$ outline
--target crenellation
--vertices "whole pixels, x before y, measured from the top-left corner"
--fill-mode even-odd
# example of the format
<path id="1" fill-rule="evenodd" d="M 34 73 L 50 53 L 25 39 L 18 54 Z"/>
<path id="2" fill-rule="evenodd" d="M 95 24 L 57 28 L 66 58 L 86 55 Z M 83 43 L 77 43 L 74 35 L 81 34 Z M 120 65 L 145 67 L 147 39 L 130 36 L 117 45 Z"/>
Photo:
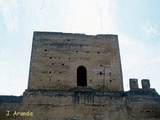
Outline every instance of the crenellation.
<path id="1" fill-rule="evenodd" d="M 141 80 L 142 88 L 144 91 L 150 90 L 150 83 L 149 79 L 143 79 Z"/>
<path id="2" fill-rule="evenodd" d="M 138 84 L 138 79 L 132 78 L 130 80 L 129 78 L 130 85 L 130 89 L 131 91 L 135 91 L 139 89 Z"/>

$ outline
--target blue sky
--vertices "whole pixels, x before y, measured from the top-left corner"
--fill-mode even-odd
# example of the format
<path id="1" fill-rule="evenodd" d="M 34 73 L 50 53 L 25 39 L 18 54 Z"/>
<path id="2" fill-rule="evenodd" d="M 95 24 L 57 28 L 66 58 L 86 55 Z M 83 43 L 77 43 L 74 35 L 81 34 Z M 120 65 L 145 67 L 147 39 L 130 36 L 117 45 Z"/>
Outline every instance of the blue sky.
<path id="1" fill-rule="evenodd" d="M 64 32 L 78 33 L 93 34 L 117 34 L 119 38 L 119 42 L 120 48 L 123 76 L 124 86 L 125 90 L 129 90 L 129 78 L 137 78 L 139 81 L 139 87 L 141 87 L 140 79 L 150 79 L 151 87 L 156 89 L 160 94 L 160 50 L 159 52 L 160 44 L 160 39 L 159 41 L 160 33 L 160 16 L 159 11 L 160 0 L 0 0 L 0 71 L 0 95 L 22 95 L 25 89 L 27 89 L 28 77 L 30 60 L 32 39 L 33 35 L 33 31 L 41 31 Z"/>

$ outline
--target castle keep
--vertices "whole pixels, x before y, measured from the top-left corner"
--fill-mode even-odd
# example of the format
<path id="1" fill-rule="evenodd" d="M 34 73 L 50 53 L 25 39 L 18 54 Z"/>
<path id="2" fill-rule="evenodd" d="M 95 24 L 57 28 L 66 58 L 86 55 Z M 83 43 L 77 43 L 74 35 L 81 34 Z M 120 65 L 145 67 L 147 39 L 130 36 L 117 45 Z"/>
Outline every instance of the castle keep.
<path id="1" fill-rule="evenodd" d="M 44 89 L 51 90 L 55 89 L 62 90 L 68 90 L 75 87 L 79 86 L 90 87 L 94 89 L 98 89 L 104 85 L 110 91 L 123 91 L 122 75 L 120 58 L 118 42 L 118 39 L 116 35 L 102 35 L 92 36 L 80 34 L 73 34 L 51 33 L 43 33 L 35 32 L 33 40 L 33 44 L 32 51 L 29 80 L 28 89 Z"/>
<path id="2" fill-rule="evenodd" d="M 123 88 L 123 82 L 121 64 L 119 48 L 117 35 L 95 35 L 75 34 L 67 33 L 45 32 L 34 32 L 30 66 L 28 86 L 23 95 L 19 97 L 9 96 L 0 96 L 0 119 L 35 120 L 160 120 L 160 97 L 156 90 L 150 87 L 150 81 L 147 79 L 141 79 L 142 88 L 138 88 L 138 80 L 134 78 L 129 79 L 130 87 L 130 91 L 125 92 Z"/>

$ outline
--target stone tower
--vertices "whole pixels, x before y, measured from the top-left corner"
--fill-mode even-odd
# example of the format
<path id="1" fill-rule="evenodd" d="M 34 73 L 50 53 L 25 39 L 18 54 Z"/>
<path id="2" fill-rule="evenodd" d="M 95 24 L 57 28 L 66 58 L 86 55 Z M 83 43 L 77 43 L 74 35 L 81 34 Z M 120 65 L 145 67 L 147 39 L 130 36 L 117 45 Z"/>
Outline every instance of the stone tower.
<path id="1" fill-rule="evenodd" d="M 34 32 L 33 42 L 30 67 L 29 78 L 28 89 L 41 89 L 54 90 L 52 89 L 67 90 L 79 86 L 83 86 L 90 87 L 94 89 L 102 89 L 100 88 L 106 89 L 110 91 L 123 91 L 122 75 L 120 57 L 118 41 L 118 37 L 115 35 L 98 35 L 94 36 L 81 34 L 71 34 L 44 32 Z"/>

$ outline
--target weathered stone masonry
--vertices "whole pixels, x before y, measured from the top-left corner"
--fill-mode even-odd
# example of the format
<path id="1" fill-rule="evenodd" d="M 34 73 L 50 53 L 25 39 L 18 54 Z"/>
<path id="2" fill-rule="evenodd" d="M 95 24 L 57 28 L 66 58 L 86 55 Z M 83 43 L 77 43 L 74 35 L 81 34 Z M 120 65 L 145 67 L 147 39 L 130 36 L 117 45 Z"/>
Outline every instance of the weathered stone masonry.
<path id="1" fill-rule="evenodd" d="M 28 88 L 21 97 L 0 96 L 0 119 L 36 120 L 160 120 L 160 97 L 156 90 L 150 87 L 150 81 L 147 79 L 142 79 L 142 88 L 138 88 L 138 80 L 134 78 L 129 80 L 130 86 L 130 91 L 125 92 L 123 89 L 123 81 L 121 67 L 120 55 L 117 35 L 95 35 L 97 36 L 81 34 L 47 32 L 34 32 L 30 66 Z M 24 114 L 13 116 L 14 111 L 25 112 L 26 110 L 28 116 L 24 116 Z M 6 111 L 10 111 L 11 116 L 6 116 Z M 33 113 L 33 115 L 29 115 L 29 113 Z"/>

